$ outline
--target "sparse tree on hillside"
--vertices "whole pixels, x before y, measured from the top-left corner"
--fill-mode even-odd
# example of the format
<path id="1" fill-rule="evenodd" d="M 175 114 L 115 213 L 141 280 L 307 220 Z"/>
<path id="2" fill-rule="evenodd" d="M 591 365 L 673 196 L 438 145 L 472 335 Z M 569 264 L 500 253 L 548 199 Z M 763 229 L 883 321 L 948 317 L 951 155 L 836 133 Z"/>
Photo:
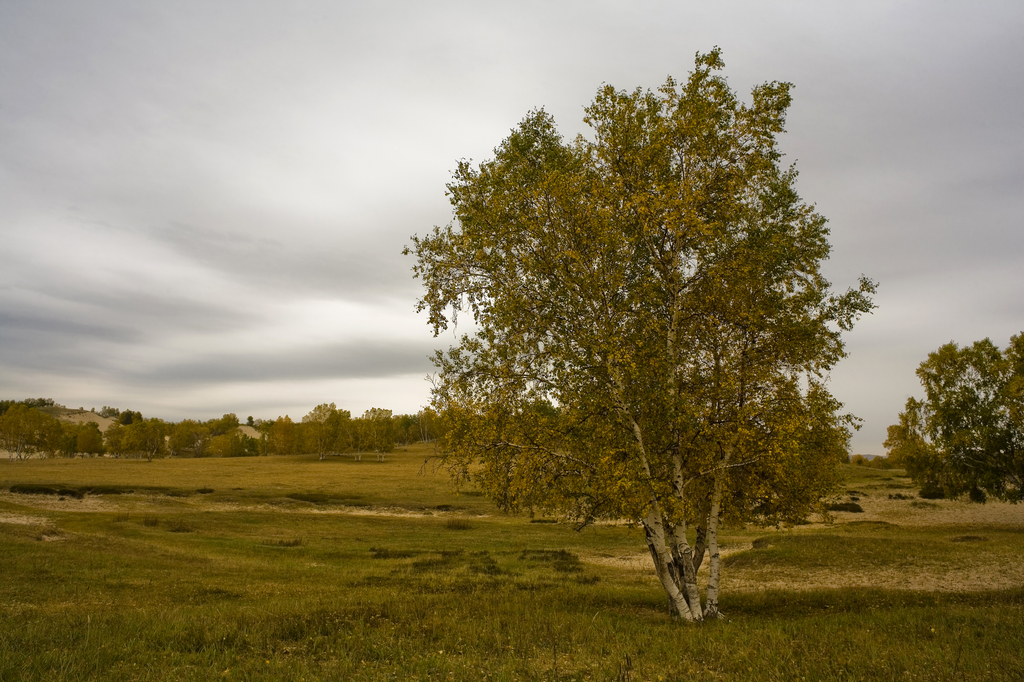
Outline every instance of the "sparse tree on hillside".
<path id="1" fill-rule="evenodd" d="M 237 416 L 233 413 L 229 413 L 223 415 L 220 419 L 210 420 L 206 425 L 210 432 L 211 436 L 216 436 L 229 433 L 238 428 L 240 424 Z"/>
<path id="2" fill-rule="evenodd" d="M 143 421 L 144 419 L 141 413 L 137 411 L 127 410 L 120 413 L 118 420 L 121 425 L 127 426 L 135 422 Z"/>
<path id="3" fill-rule="evenodd" d="M 690 621 L 717 616 L 721 566 L 716 532 L 723 517 L 771 521 L 802 517 L 835 485 L 837 464 L 845 460 L 850 422 L 819 379 L 844 355 L 841 333 L 871 307 L 869 282 L 837 296 L 819 270 L 830 251 L 824 219 L 799 198 L 795 172 L 781 167 L 777 142 L 790 101 L 790 85 L 774 82 L 754 88 L 750 106 L 740 103 L 722 76 L 719 51 L 697 57 L 695 70 L 684 84 L 669 79 L 657 93 L 602 89 L 585 114 L 595 138 L 563 142 L 549 114 L 532 112 L 496 151 L 496 157 L 476 167 L 462 161 L 448 187 L 456 223 L 413 241 L 414 270 L 427 289 L 420 302 L 437 334 L 460 314 L 472 314 L 480 329 L 446 354 L 438 352 L 433 402 L 449 429 L 440 450 L 458 482 L 472 477 L 506 509 L 536 508 L 555 511 L 584 523 L 603 518 L 631 518 L 643 527 L 656 572 L 676 615 Z M 706 557 L 710 571 L 703 605 L 696 575 Z"/>

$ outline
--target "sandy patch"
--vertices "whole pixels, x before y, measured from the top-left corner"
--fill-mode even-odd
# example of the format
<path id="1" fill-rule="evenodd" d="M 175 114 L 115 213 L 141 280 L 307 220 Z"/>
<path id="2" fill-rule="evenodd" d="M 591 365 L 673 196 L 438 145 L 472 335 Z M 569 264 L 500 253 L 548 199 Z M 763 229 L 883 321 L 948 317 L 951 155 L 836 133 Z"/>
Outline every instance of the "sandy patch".
<path id="1" fill-rule="evenodd" d="M 462 511 L 436 510 L 412 510 L 400 507 L 369 507 L 343 506 L 319 507 L 305 506 L 298 502 L 293 504 L 208 502 L 202 496 L 170 497 L 159 495 L 131 494 L 113 496 L 101 495 L 86 495 L 81 499 L 51 495 L 22 494 L 0 491 L 0 502 L 7 502 L 22 507 L 49 511 L 66 512 L 121 512 L 129 509 L 134 512 L 151 512 L 168 511 L 170 507 L 175 511 L 191 510 L 209 512 L 250 512 L 284 514 L 302 514 L 368 516 L 404 518 L 451 517 L 484 518 L 489 515 L 479 514 L 468 515 Z"/>
<path id="2" fill-rule="evenodd" d="M 917 497 L 915 489 L 885 487 L 874 483 L 879 486 L 852 493 L 863 509 L 863 513 L 841 512 L 832 512 L 835 522 L 840 523 L 855 521 L 882 521 L 903 526 L 932 526 L 971 525 L 1024 527 L 1024 504 L 1016 504 L 994 501 L 978 504 L 960 500 L 924 500 Z M 842 496 L 841 501 L 851 501 L 850 495 Z M 898 499 L 899 495 L 910 499 Z"/>
<path id="3" fill-rule="evenodd" d="M 0 523 L 19 525 L 46 525 L 50 523 L 49 518 L 38 516 L 22 515 L 0 512 Z"/>
<path id="4" fill-rule="evenodd" d="M 607 554 L 600 554 L 589 556 L 581 556 L 581 560 L 592 564 L 611 567 L 625 570 L 645 572 L 654 575 L 654 566 L 652 558 L 648 550 L 640 553 L 615 556 Z M 748 542 L 742 543 L 733 542 L 719 548 L 720 555 L 724 557 L 736 553 L 752 549 L 752 543 Z M 698 574 L 704 575 L 708 570 L 708 562 L 706 557 Z"/>
<path id="5" fill-rule="evenodd" d="M 72 512 L 106 512 L 121 511 L 121 506 L 106 496 L 94 496 L 86 495 L 81 499 L 51 495 L 23 494 L 0 491 L 0 501 L 24 507 L 49 511 Z"/>
<path id="6" fill-rule="evenodd" d="M 243 435 L 259 440 L 261 439 L 261 434 L 256 428 L 243 424 L 238 427 L 238 432 Z"/>
<path id="7" fill-rule="evenodd" d="M 1024 565 L 1018 563 L 988 561 L 981 563 L 960 566 L 955 569 L 943 566 L 923 566 L 862 570 L 851 569 L 836 571 L 822 569 L 804 571 L 793 575 L 782 572 L 773 572 L 769 578 L 762 572 L 756 576 L 746 575 L 742 572 L 723 571 L 723 585 L 726 589 L 739 591 L 835 589 L 851 587 L 900 590 L 951 592 L 968 592 L 1018 588 L 1024 585 Z"/>
<path id="8" fill-rule="evenodd" d="M 115 420 L 112 418 L 106 418 L 92 412 L 86 411 L 68 410 L 61 413 L 59 417 L 62 421 L 74 423 L 79 423 L 92 422 L 97 424 L 101 432 L 106 430 Z"/>

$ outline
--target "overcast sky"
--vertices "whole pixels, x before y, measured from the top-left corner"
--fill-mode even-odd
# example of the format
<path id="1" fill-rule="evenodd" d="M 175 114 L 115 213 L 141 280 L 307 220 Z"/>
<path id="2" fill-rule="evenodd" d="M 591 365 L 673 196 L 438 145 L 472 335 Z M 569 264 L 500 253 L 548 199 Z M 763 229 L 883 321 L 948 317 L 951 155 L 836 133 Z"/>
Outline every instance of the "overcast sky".
<path id="1" fill-rule="evenodd" d="M 864 422 L 853 451 L 880 455 L 885 434 L 908 396 L 921 393 L 914 371 L 926 354 L 951 339 L 963 344 L 989 336 L 1000 347 L 1024 328 L 1024 7 L 1019 2 L 689 2 L 627 1 L 523 2 L 184 2 L 80 2 L 0 0 L 0 398 L 49 397 L 70 407 L 113 405 L 172 420 L 222 415 L 299 418 L 320 402 L 334 402 L 358 415 L 373 406 L 414 413 L 428 401 L 431 350 L 452 344 L 451 335 L 435 340 L 414 307 L 420 289 L 401 250 L 411 236 L 451 220 L 444 189 L 458 158 L 484 160 L 531 108 L 545 107 L 568 137 L 584 130 L 582 111 L 604 81 L 622 89 L 655 88 L 669 75 L 685 80 L 696 52 L 722 47 L 730 84 L 742 94 L 764 81 L 787 80 L 797 85 L 783 147 L 800 171 L 799 191 L 830 220 L 834 252 L 825 272 L 843 290 L 864 273 L 879 282 L 878 309 L 847 337 L 850 356 L 832 373 L 831 390 Z"/>

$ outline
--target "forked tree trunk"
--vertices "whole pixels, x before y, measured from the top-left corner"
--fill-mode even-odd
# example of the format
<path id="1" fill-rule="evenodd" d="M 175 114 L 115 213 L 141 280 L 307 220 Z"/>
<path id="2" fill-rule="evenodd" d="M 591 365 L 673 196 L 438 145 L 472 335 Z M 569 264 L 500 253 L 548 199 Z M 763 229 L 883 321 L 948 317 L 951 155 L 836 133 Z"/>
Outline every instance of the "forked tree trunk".
<path id="1" fill-rule="evenodd" d="M 696 567 L 693 560 L 693 552 L 686 538 L 686 524 L 679 524 L 672 528 L 672 557 L 676 575 L 694 620 L 701 620 L 703 616 L 699 586 L 697 582 Z"/>
<path id="2" fill-rule="evenodd" d="M 672 563 L 672 557 L 667 546 L 665 530 L 662 515 L 656 501 L 652 501 L 652 509 L 648 513 L 643 522 L 648 545 L 655 567 L 656 573 L 667 595 L 674 614 L 688 621 L 695 620 L 691 608 L 678 585 L 670 567 Z"/>

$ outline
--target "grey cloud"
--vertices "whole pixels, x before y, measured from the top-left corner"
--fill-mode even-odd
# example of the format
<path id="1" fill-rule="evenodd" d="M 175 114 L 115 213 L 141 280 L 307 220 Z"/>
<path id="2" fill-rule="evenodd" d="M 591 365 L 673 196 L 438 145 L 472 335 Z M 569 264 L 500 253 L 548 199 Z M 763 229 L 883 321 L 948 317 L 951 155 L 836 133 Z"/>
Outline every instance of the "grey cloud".
<path id="1" fill-rule="evenodd" d="M 344 231 L 316 230 L 321 235 L 312 237 L 290 232 L 289 226 L 283 224 L 276 230 L 261 230 L 251 234 L 199 228 L 191 225 L 177 224 L 153 233 L 179 253 L 211 269 L 223 272 L 269 297 L 278 298 L 296 294 L 364 301 L 400 297 L 411 298 L 418 292 L 410 274 L 412 261 L 400 255 L 409 237 L 393 229 L 386 230 L 381 234 L 370 233 L 358 238 L 352 236 L 354 230 Z"/>
<path id="2" fill-rule="evenodd" d="M 413 374 L 427 375 L 435 369 L 428 358 L 435 347 L 427 342 L 364 340 L 340 344 L 325 345 L 311 348 L 296 348 L 276 353 L 241 351 L 236 353 L 209 355 L 199 354 L 187 362 L 162 365 L 135 375 L 136 380 L 152 381 L 171 386 L 182 384 L 190 385 L 226 382 L 270 382 L 283 380 L 380 378 Z"/>
<path id="3" fill-rule="evenodd" d="M 428 342 L 401 341 L 427 329 L 421 318 L 396 335 L 395 309 L 412 307 L 420 290 L 400 252 L 410 236 L 451 219 L 443 187 L 457 158 L 483 160 L 530 108 L 545 106 L 567 137 L 586 131 L 581 111 L 603 81 L 621 88 L 658 87 L 668 74 L 684 79 L 696 51 L 722 46 L 731 84 L 743 95 L 754 84 L 778 78 L 797 84 L 783 148 L 801 171 L 800 191 L 830 219 L 834 251 L 825 271 L 842 288 L 864 273 L 881 281 L 880 310 L 850 337 L 851 358 L 834 374 L 833 390 L 867 421 L 854 446 L 876 453 L 903 394 L 915 391 L 915 362 L 952 334 L 965 343 L 1019 325 L 1024 171 L 1024 9 L 1013 1 L 968 5 L 928 2 L 803 3 L 551 2 L 529 0 L 512 11 L 500 4 L 461 2 L 416 3 L 130 2 L 0 2 L 0 368 L 0 376 L 61 389 L 60 377 L 88 373 L 117 382 L 125 404 L 166 384 L 195 399 L 221 400 L 221 393 L 198 397 L 191 387 L 238 382 L 411 375 L 430 372 Z M 392 327 L 365 342 L 265 351 L 258 338 L 231 354 L 217 353 L 248 329 L 273 329 L 273 314 L 312 299 L 376 305 Z M 165 338 L 188 332 L 189 347 L 166 351 Z M 274 397 L 238 395 L 238 401 L 271 406 Z"/>

